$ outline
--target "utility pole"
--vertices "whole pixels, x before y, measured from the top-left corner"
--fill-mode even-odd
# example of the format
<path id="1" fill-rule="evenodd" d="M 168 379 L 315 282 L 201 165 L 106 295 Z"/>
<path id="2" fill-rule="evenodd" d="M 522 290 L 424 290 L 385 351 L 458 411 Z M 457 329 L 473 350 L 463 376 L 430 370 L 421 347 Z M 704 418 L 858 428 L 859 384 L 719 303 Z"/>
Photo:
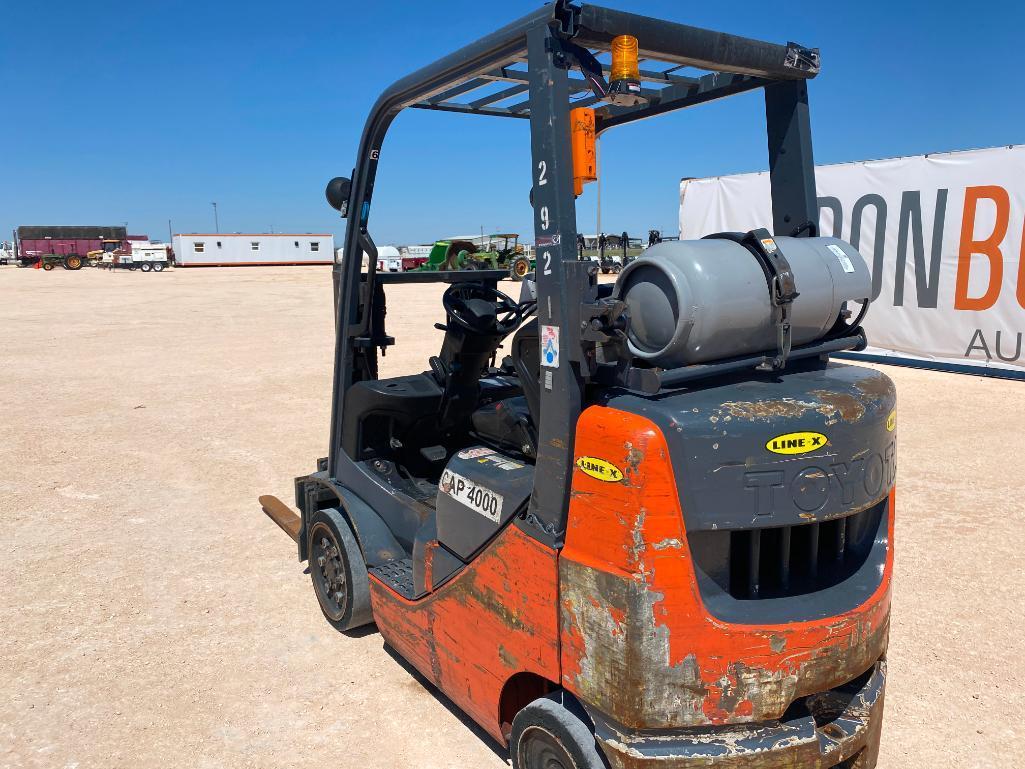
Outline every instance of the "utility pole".
<path id="1" fill-rule="evenodd" d="M 173 242 L 173 238 L 172 229 L 171 219 L 169 217 L 168 222 L 168 228 L 169 238 L 168 243 L 172 243 Z"/>
<path id="2" fill-rule="evenodd" d="M 215 233 L 219 233 L 219 224 L 218 219 L 217 204 L 216 202 L 212 202 L 213 211 L 215 220 Z"/>

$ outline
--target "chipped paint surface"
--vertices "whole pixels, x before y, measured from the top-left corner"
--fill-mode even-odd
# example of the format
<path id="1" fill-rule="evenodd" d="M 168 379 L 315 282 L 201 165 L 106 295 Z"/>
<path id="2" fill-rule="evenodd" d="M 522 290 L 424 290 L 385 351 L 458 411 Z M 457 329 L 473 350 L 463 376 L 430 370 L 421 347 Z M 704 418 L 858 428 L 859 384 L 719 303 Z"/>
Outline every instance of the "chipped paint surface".
<path id="1" fill-rule="evenodd" d="M 385 640 L 499 742 L 506 742 L 499 720 L 499 701 L 504 684 L 517 672 L 531 672 L 553 681 L 559 681 L 557 590 L 557 553 L 525 535 L 517 526 L 509 526 L 462 572 L 431 595 L 413 603 L 404 599 L 373 576 L 369 579 L 374 617 Z"/>
<path id="2" fill-rule="evenodd" d="M 578 425 L 576 449 L 584 454 L 601 448 L 606 458 L 627 464 L 630 484 L 604 484 L 575 472 L 565 546 L 560 561 L 563 684 L 574 694 L 627 729 L 661 729 L 751 723 L 779 718 L 794 699 L 830 689 L 861 674 L 882 656 L 888 639 L 891 549 L 880 586 L 868 601 L 852 611 L 820 621 L 761 626 L 728 624 L 713 617 L 703 606 L 689 554 L 677 487 L 663 434 L 646 418 L 602 406 L 586 409 Z"/>
<path id="3" fill-rule="evenodd" d="M 864 687 L 853 696 L 830 693 L 808 698 L 808 707 L 814 714 L 782 724 L 723 727 L 710 731 L 683 731 L 639 734 L 626 732 L 599 717 L 596 721 L 596 734 L 612 769 L 640 769 L 653 766 L 675 769 L 694 769 L 712 766 L 730 769 L 827 769 L 849 760 L 848 769 L 870 769 L 876 765 L 884 704 L 885 662 L 881 662 Z M 823 726 L 817 728 L 816 717 Z"/>

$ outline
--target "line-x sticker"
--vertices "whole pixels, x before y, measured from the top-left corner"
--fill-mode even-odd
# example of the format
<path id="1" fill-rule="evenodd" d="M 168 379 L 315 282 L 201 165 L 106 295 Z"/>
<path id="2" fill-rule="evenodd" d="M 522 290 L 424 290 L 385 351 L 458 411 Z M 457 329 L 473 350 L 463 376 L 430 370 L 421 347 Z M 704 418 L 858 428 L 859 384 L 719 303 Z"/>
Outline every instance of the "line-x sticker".
<path id="1" fill-rule="evenodd" d="M 575 465 L 587 475 L 598 480 L 606 482 L 618 482 L 623 480 L 624 476 L 623 472 L 615 465 L 603 459 L 587 456 L 581 456 L 576 461 Z"/>
<path id="2" fill-rule="evenodd" d="M 777 436 L 766 442 L 765 447 L 770 452 L 786 455 L 795 455 L 825 448 L 828 441 L 827 436 L 822 433 L 803 431 L 789 433 Z"/>

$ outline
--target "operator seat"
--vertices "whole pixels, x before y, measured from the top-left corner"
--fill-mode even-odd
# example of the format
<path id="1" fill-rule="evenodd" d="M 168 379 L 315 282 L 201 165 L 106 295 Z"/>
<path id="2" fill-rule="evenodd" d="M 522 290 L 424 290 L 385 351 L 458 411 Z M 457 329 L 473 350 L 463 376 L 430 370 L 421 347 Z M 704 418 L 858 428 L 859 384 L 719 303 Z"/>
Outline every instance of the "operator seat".
<path id="1" fill-rule="evenodd" d="M 515 333 L 511 346 L 511 357 L 518 376 L 531 421 L 535 431 L 540 423 L 540 387 L 541 369 L 539 327 L 537 318 L 533 318 Z"/>
<path id="2" fill-rule="evenodd" d="M 537 428 L 540 418 L 540 377 L 541 373 L 538 322 L 535 318 L 517 330 L 512 340 L 510 353 L 515 371 L 520 381 L 522 395 L 496 401 L 476 410 L 471 418 L 475 432 L 486 440 L 502 448 L 522 453 L 532 458 L 537 454 Z"/>

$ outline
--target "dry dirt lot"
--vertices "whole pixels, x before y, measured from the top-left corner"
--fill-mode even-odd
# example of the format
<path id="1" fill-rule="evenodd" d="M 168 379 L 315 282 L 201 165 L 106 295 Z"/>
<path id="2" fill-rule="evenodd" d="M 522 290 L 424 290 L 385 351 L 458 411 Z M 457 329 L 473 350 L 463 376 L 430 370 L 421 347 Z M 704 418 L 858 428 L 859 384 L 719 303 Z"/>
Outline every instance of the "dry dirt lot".
<path id="1" fill-rule="evenodd" d="M 305 767 L 316 765 L 364 769 L 502 767 L 504 754 L 391 657 L 375 632 L 347 639 L 324 622 L 292 543 L 261 513 L 256 496 L 270 492 L 291 503 L 292 476 L 310 472 L 326 450 L 331 376 L 332 332 L 329 270 L 309 267 L 176 271 L 154 274 L 0 268 L 0 767 Z M 1025 384 L 891 368 L 899 390 L 899 504 L 889 690 L 881 767 L 1009 767 L 1024 760 L 1025 513 L 1022 505 Z M 405 287 L 393 291 L 390 329 L 401 342 L 384 361 L 386 374 L 421 368 L 438 343 L 439 287 Z"/>

